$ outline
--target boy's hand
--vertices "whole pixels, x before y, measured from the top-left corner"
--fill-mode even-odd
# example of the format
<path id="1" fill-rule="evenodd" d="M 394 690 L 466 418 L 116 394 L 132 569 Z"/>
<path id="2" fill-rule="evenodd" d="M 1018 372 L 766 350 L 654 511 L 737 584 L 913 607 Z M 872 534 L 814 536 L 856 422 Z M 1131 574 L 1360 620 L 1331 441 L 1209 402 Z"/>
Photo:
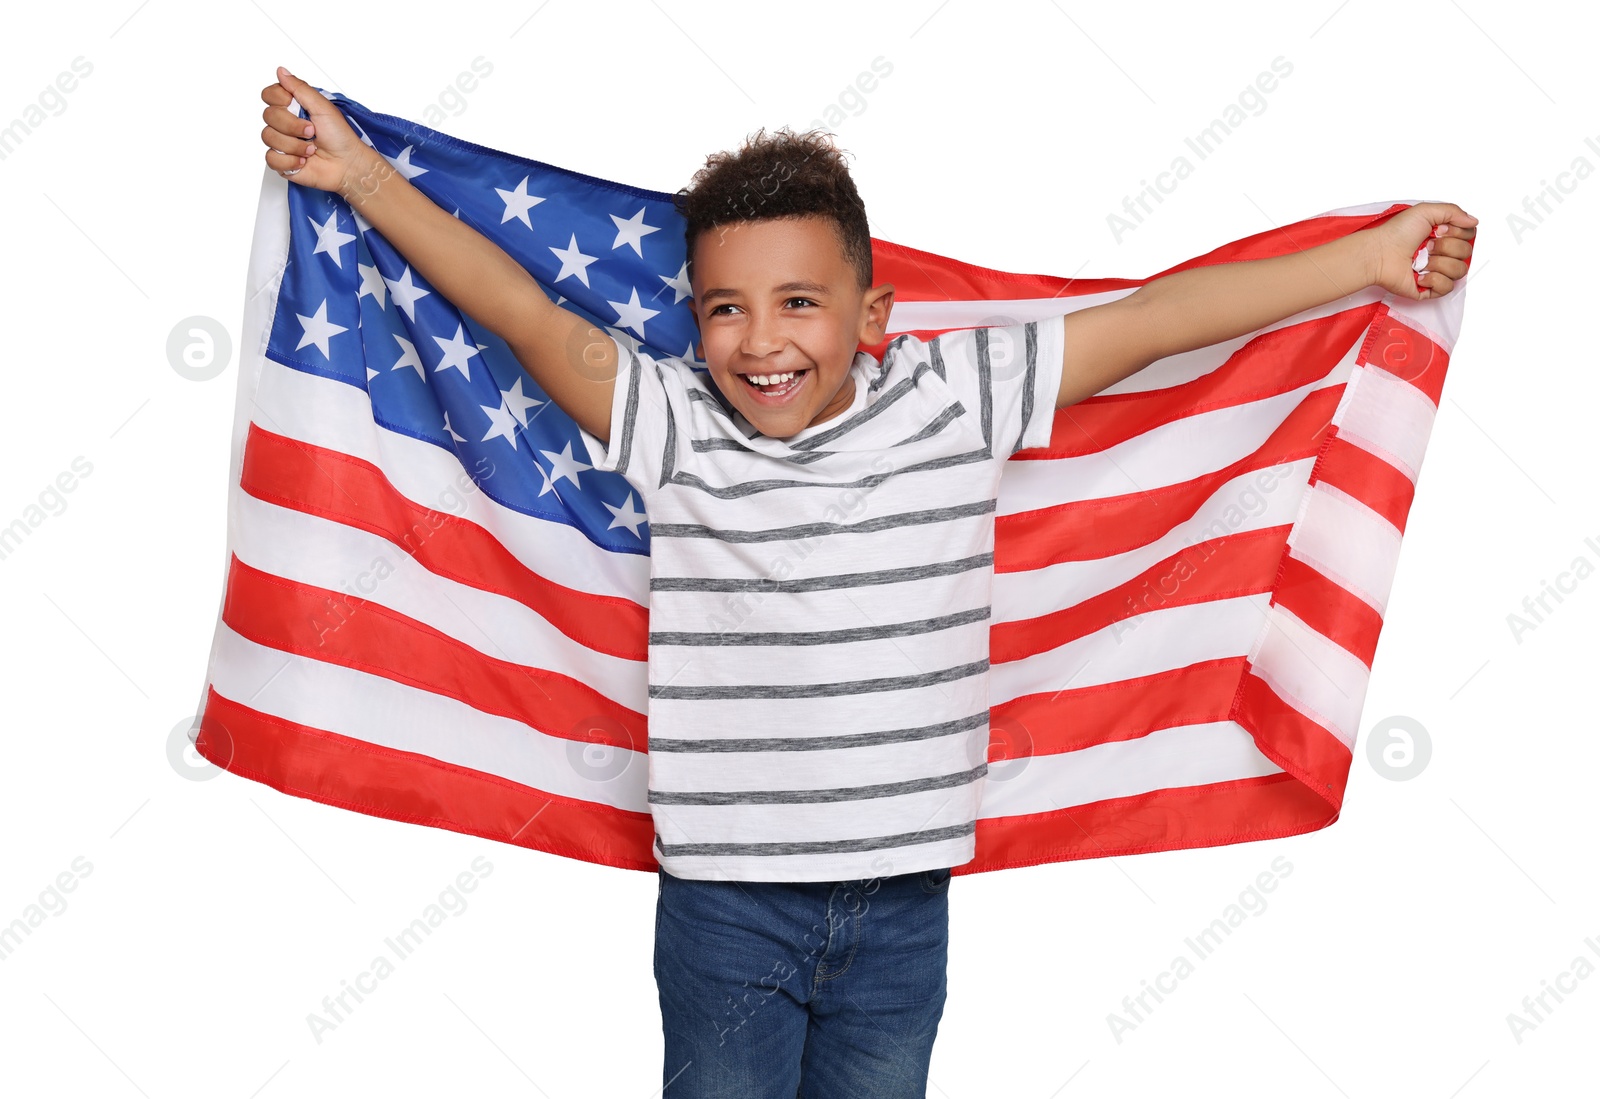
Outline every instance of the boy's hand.
<path id="1" fill-rule="evenodd" d="M 338 191 L 345 182 L 361 175 L 374 152 L 360 140 L 337 107 L 311 86 L 281 66 L 276 70 L 280 81 L 262 89 L 261 99 L 268 104 L 262 115 L 267 124 L 261 136 L 268 149 L 265 155 L 267 166 L 295 183 L 326 191 Z M 300 118 L 287 108 L 292 97 L 310 114 L 310 120 Z"/>
<path id="2" fill-rule="evenodd" d="M 1384 223 L 1364 232 L 1372 234 L 1374 283 L 1399 296 L 1415 300 L 1435 298 L 1448 293 L 1465 274 L 1471 258 L 1478 219 L 1451 203 L 1418 203 L 1397 213 Z M 1413 263 L 1426 259 L 1426 265 L 1419 270 Z M 1419 258 L 1417 249 L 1426 247 L 1427 252 Z"/>

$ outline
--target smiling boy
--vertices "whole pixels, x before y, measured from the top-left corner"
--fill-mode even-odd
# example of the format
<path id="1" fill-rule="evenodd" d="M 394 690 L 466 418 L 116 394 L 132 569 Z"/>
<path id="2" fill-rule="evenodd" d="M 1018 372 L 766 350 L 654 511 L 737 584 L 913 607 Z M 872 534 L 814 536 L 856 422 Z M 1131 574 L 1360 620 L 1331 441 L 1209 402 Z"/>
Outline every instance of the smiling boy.
<path id="1" fill-rule="evenodd" d="M 595 468 L 616 471 L 641 493 L 651 528 L 648 787 L 659 879 L 655 960 L 665 1039 L 665 1096 L 922 1096 L 945 995 L 950 869 L 972 859 L 989 742 L 989 629 L 996 501 L 1003 464 L 1017 451 L 1049 444 L 1055 413 L 1164 357 L 1238 336 L 1374 284 L 1408 299 L 1448 293 L 1470 260 L 1476 219 L 1449 203 L 1416 204 L 1375 227 L 1299 253 L 1177 272 L 1110 303 L 1011 326 L 893 337 L 881 360 L 857 349 L 889 339 L 894 286 L 875 284 L 866 210 L 839 153 L 824 134 L 759 133 L 736 152 L 716 154 L 680 194 L 702 373 L 558 307 L 517 261 L 425 197 L 355 136 L 335 106 L 283 68 L 263 94 L 267 165 L 299 184 L 340 193 L 444 296 L 506 342 L 531 377 L 586 433 Z M 1411 259 L 1425 243 L 1431 254 L 1420 276 Z M 311 115 L 309 122 L 286 109 L 292 95 Z"/>

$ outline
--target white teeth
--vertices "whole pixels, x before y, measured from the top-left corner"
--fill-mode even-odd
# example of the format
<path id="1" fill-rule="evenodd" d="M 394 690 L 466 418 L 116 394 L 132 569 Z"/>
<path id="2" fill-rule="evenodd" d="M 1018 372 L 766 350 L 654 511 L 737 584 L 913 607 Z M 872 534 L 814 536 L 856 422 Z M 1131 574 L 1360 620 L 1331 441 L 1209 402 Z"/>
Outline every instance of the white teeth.
<path id="1" fill-rule="evenodd" d="M 750 380 L 759 385 L 770 385 L 789 380 L 796 376 L 796 372 L 788 372 L 788 373 L 773 375 L 750 375 Z"/>

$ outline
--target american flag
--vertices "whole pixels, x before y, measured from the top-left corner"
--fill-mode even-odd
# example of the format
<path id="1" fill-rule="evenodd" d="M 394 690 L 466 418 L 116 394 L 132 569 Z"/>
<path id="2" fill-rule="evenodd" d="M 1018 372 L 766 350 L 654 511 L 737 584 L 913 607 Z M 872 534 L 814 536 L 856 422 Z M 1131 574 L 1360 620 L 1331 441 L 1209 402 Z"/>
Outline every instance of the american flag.
<path id="1" fill-rule="evenodd" d="M 646 793 L 646 651 L 650 532 L 638 497 L 620 475 L 591 468 L 598 448 L 522 369 L 507 346 L 434 291 L 346 202 L 265 172 L 252 247 L 231 461 L 224 593 L 194 734 L 197 751 L 222 768 L 295 795 L 381 817 L 438 827 L 613 866 L 655 871 Z M 1412 303 L 1371 288 L 1237 339 L 1165 359 L 1056 415 L 1050 446 L 1016 453 L 1003 476 L 996 517 L 991 747 L 974 860 L 954 873 L 1274 838 L 1317 830 L 1337 820 L 1399 548 L 1464 301 L 1462 287 L 1443 298 Z M 365 139 L 425 194 L 513 255 L 557 302 L 654 354 L 693 358 L 682 223 L 668 196 L 474 145 L 326 92 Z M 892 335 L 1020 323 L 1117 299 L 1149 280 L 1064 278 L 997 272 L 875 238 L 875 280 L 896 285 Z M 1301 250 L 1387 219 L 1407 201 L 1341 209 L 1228 244 L 1171 271 Z"/>

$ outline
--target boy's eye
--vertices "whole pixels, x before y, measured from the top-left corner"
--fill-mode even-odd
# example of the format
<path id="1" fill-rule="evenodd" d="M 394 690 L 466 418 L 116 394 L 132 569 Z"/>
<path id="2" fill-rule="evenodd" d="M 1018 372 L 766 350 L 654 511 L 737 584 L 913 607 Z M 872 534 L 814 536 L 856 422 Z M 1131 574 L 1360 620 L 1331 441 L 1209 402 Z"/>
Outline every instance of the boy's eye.
<path id="1" fill-rule="evenodd" d="M 729 308 L 735 308 L 730 302 L 710 308 L 708 315 L 714 316 L 719 314 L 721 310 Z M 803 302 L 809 305 L 816 305 L 815 301 L 811 299 L 800 297 L 792 297 L 785 300 L 785 305 L 795 302 Z"/>

